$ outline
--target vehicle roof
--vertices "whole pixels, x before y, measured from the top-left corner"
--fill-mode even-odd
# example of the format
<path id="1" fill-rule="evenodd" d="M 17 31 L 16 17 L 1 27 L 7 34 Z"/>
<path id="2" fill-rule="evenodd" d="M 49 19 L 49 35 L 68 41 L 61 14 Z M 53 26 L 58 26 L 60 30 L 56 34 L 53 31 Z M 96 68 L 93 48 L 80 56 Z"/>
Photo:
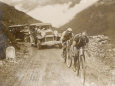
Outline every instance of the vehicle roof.
<path id="1" fill-rule="evenodd" d="M 49 23 L 33 23 L 35 24 L 30 24 L 30 26 L 36 25 L 37 26 L 41 26 L 48 25 L 52 25 Z"/>
<path id="2" fill-rule="evenodd" d="M 27 25 L 10 25 L 12 26 L 8 26 L 11 27 L 23 27 Z"/>

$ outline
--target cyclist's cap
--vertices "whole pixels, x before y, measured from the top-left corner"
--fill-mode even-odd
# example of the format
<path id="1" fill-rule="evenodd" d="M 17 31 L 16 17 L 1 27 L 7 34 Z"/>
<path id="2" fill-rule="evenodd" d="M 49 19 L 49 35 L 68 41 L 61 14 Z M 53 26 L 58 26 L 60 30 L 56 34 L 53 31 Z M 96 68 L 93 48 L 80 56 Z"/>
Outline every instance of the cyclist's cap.
<path id="1" fill-rule="evenodd" d="M 66 30 L 71 32 L 72 30 L 72 28 L 69 28 Z"/>

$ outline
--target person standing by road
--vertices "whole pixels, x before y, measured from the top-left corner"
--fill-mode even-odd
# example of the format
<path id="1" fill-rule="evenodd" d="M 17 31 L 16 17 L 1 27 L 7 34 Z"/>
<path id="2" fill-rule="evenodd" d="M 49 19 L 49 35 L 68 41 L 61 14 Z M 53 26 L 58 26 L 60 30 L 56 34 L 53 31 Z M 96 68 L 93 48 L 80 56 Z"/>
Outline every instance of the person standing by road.
<path id="1" fill-rule="evenodd" d="M 33 35 L 34 39 L 34 43 L 36 46 L 37 42 L 37 29 L 39 28 L 35 27 L 34 30 Z"/>
<path id="2" fill-rule="evenodd" d="M 38 27 L 37 32 L 37 40 L 41 40 L 42 38 L 41 31 Z"/>
<path id="3" fill-rule="evenodd" d="M 43 42 L 47 41 L 45 40 L 46 32 L 44 31 L 46 31 L 44 27 L 41 31 L 42 41 Z"/>
<path id="4" fill-rule="evenodd" d="M 56 30 L 54 30 L 54 40 L 56 40 L 57 42 L 58 38 L 58 31 Z"/>

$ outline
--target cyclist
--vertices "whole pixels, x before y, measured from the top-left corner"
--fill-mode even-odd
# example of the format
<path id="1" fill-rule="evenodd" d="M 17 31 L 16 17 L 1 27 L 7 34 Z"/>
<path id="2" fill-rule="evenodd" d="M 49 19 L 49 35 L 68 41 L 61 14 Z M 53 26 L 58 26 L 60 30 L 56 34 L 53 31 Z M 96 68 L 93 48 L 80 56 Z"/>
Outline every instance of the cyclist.
<path id="1" fill-rule="evenodd" d="M 60 38 L 63 48 L 63 53 L 61 54 L 65 55 L 65 53 L 67 45 L 67 41 L 71 39 L 73 36 L 72 30 L 73 29 L 69 28 L 67 30 L 62 33 L 62 35 L 61 40 Z"/>
<path id="2" fill-rule="evenodd" d="M 74 56 L 74 64 L 73 64 L 75 68 L 76 68 L 76 63 L 78 59 L 79 56 L 84 54 L 84 50 L 86 45 L 88 44 L 89 40 L 89 39 L 86 32 L 81 32 L 83 33 L 77 34 L 75 35 L 73 39 L 72 48 L 73 46 L 73 51 L 75 51 L 75 54 L 73 54 L 77 56 Z M 85 58 L 84 59 L 85 61 Z M 75 70 L 76 70 L 76 69 L 75 69 Z"/>

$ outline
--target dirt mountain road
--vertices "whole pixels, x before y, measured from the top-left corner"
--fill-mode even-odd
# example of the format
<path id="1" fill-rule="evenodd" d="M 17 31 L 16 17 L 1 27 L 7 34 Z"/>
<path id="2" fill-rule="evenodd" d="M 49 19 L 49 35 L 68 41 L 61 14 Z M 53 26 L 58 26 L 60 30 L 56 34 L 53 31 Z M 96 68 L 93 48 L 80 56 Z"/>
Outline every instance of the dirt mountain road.
<path id="1" fill-rule="evenodd" d="M 79 78 L 77 78 L 75 73 L 64 64 L 62 58 L 61 59 L 61 54 L 62 50 L 60 49 L 47 49 L 39 50 L 35 48 L 32 48 L 31 52 L 31 56 L 27 58 L 23 63 L 22 61 L 22 66 L 20 66 L 20 71 L 19 69 L 15 76 L 16 78 L 17 76 L 17 79 L 14 84 L 14 86 L 82 86 L 82 85 Z"/>

